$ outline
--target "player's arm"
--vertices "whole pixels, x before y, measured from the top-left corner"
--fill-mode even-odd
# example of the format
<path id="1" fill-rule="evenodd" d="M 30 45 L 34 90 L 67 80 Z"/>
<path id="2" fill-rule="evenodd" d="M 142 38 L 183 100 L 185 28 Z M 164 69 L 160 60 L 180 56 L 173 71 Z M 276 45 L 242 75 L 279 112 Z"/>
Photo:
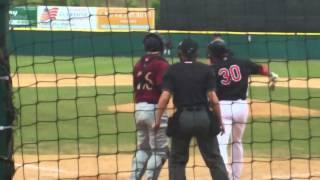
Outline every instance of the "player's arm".
<path id="1" fill-rule="evenodd" d="M 167 105 L 169 102 L 171 95 L 169 91 L 165 90 L 162 93 L 158 102 L 156 113 L 156 117 L 155 124 L 153 126 L 154 129 L 156 130 L 160 128 L 161 120 L 161 118 L 167 106 Z"/>
<path id="2" fill-rule="evenodd" d="M 215 92 L 216 91 L 210 91 L 208 92 L 208 96 L 211 106 L 213 107 L 211 107 L 213 111 L 214 115 L 214 117 L 216 117 L 215 121 L 216 120 L 217 120 L 220 127 L 221 133 L 222 135 L 225 131 L 224 126 L 222 122 L 221 112 L 219 104 L 219 100 Z"/>
<path id="3" fill-rule="evenodd" d="M 275 73 L 269 70 L 269 68 L 267 64 L 262 64 L 261 66 L 260 64 L 260 69 L 259 71 L 261 75 L 267 76 L 271 78 L 272 79 L 277 79 L 279 76 Z"/>
<path id="4" fill-rule="evenodd" d="M 158 101 L 157 107 L 155 124 L 153 126 L 154 129 L 156 130 L 160 128 L 161 118 L 169 102 L 174 85 L 171 75 L 170 68 L 169 68 L 167 72 L 164 74 L 162 84 L 162 92 L 160 97 Z"/>
<path id="5" fill-rule="evenodd" d="M 157 71 L 155 79 L 156 80 L 155 85 L 160 88 L 163 80 L 163 77 L 169 66 L 169 64 L 165 61 L 160 61 L 160 62 L 155 65 L 157 65 L 156 69 Z"/>
<path id="6" fill-rule="evenodd" d="M 275 86 L 276 83 L 279 76 L 277 76 L 279 75 L 271 71 L 270 70 L 268 66 L 269 65 L 263 64 L 261 65 L 260 66 L 260 74 L 266 76 L 270 77 L 269 78 L 269 83 L 270 81 L 269 88 L 272 90 L 274 90 Z"/>
<path id="7" fill-rule="evenodd" d="M 272 91 L 275 87 L 275 85 L 279 76 L 275 73 L 271 71 L 270 70 L 267 64 L 257 64 L 249 60 L 248 62 L 247 60 L 247 66 L 250 70 L 251 73 L 249 74 L 259 74 L 264 76 L 268 76 L 270 81 L 270 86 L 269 86 Z"/>
<path id="8" fill-rule="evenodd" d="M 215 91 L 216 89 L 216 83 L 215 68 L 214 70 L 211 66 L 207 75 L 207 93 L 208 99 L 210 103 L 211 107 L 213 111 L 213 117 L 217 117 L 214 120 L 218 121 L 222 135 L 224 132 L 224 126 L 222 122 L 221 112 L 219 104 L 219 100 L 217 96 Z"/>

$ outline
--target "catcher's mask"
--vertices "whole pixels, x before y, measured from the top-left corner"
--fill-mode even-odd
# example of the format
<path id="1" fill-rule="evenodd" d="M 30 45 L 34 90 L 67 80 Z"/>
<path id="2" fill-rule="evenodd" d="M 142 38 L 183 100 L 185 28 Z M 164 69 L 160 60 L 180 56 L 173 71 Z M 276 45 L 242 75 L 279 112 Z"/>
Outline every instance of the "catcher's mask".
<path id="1" fill-rule="evenodd" d="M 220 59 L 224 57 L 228 52 L 229 54 L 229 50 L 226 45 L 224 41 L 217 40 L 213 40 L 215 41 L 211 41 L 208 45 L 207 52 L 207 57 L 209 58 L 213 58 L 213 57 L 217 58 L 221 58 Z"/>
<path id="2" fill-rule="evenodd" d="M 157 51 L 162 53 L 164 49 L 164 43 L 162 39 L 159 34 L 153 33 L 150 33 L 146 34 L 143 40 L 144 47 L 145 51 L 150 52 L 157 52 Z"/>
<path id="3" fill-rule="evenodd" d="M 179 43 L 178 48 L 178 55 L 180 56 L 182 55 L 190 59 L 191 60 L 197 57 L 198 45 L 195 41 L 189 38 L 187 39 L 185 39 Z"/>

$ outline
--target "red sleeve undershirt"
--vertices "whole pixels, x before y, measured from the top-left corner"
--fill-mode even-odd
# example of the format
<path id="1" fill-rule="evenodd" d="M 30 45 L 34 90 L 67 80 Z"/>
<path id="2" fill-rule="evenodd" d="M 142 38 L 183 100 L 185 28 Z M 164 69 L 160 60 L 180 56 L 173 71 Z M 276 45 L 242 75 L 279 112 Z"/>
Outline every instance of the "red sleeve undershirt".
<path id="1" fill-rule="evenodd" d="M 266 64 L 262 64 L 260 70 L 260 74 L 263 75 L 268 76 L 269 74 L 269 68 Z"/>

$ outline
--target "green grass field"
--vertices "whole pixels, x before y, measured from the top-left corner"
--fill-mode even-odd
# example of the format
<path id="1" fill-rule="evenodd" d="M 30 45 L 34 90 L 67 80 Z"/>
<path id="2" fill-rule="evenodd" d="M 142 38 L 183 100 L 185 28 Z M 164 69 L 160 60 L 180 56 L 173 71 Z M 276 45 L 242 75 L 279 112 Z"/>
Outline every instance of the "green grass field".
<path id="1" fill-rule="evenodd" d="M 19 118 L 16 122 L 17 126 L 15 136 L 15 151 L 30 154 L 76 154 L 80 153 L 91 154 L 113 154 L 121 152 L 131 152 L 135 150 L 135 131 L 133 114 L 110 111 L 107 107 L 116 104 L 132 103 L 132 88 L 127 86 L 110 87 L 106 86 L 98 87 L 63 87 L 55 88 L 49 87 L 35 88 L 27 87 L 14 89 L 14 98 L 15 104 L 19 111 Z M 272 122 L 269 117 L 250 118 L 244 138 L 245 151 L 248 156 L 261 157 L 269 156 L 278 157 L 320 157 L 320 117 L 308 117 L 294 118 L 278 116 L 272 116 Z M 60 57 L 33 57 L 20 56 L 11 58 L 11 73 L 59 73 L 76 74 L 91 73 L 99 74 L 131 73 L 133 64 L 136 58 L 114 57 L 82 58 Z M 320 89 L 304 88 L 290 88 L 278 87 L 273 93 L 264 87 L 251 87 L 249 96 L 253 99 L 262 100 L 270 100 L 277 103 L 305 108 L 320 109 Z M 320 61 L 275 61 L 270 63 L 271 68 L 282 77 L 320 77 Z"/>
<path id="2" fill-rule="evenodd" d="M 12 56 L 10 61 L 11 65 L 11 72 L 24 73 L 49 73 L 84 74 L 88 73 L 90 74 L 94 73 L 98 75 L 120 73 L 131 73 L 133 64 L 140 58 L 136 57 L 131 57 L 133 58 L 125 57 L 59 57 L 37 56 Z M 259 62 L 265 63 L 269 63 L 271 69 L 276 72 L 282 77 L 320 77 L 320 73 L 318 71 L 320 68 L 320 62 L 317 60 L 311 60 L 307 61 L 301 60 L 290 61 L 284 60 L 277 60 L 273 61 L 267 60 L 259 60 Z M 177 59 L 170 59 L 170 63 L 177 61 Z M 201 61 L 205 61 L 202 58 Z"/>

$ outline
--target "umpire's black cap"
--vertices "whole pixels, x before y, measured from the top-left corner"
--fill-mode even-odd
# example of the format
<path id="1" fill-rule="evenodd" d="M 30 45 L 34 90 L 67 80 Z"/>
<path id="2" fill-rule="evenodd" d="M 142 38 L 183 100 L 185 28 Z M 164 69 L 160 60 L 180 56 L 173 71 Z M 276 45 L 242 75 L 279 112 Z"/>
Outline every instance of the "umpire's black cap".
<path id="1" fill-rule="evenodd" d="M 178 47 L 179 53 L 180 53 L 189 58 L 195 58 L 197 55 L 198 48 L 198 44 L 193 40 L 189 38 L 188 39 L 184 39 L 184 40 L 180 42 Z"/>
<path id="2" fill-rule="evenodd" d="M 155 33 L 150 33 L 146 34 L 143 40 L 144 47 L 145 51 L 152 52 L 156 52 L 158 51 L 162 53 L 164 49 L 164 44 L 163 40 L 159 34 Z"/>

